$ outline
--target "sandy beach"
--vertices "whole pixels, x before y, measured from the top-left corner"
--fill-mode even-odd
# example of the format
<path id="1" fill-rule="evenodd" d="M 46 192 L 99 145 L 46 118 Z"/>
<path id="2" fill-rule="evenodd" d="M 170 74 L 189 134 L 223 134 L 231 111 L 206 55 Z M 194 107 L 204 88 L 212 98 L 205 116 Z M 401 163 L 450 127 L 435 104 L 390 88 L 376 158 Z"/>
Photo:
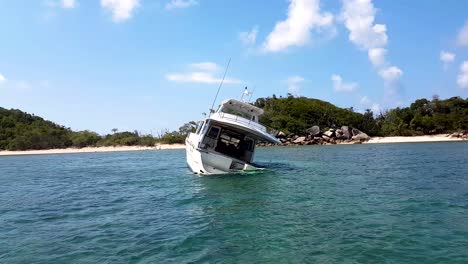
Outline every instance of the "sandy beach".
<path id="1" fill-rule="evenodd" d="M 432 135 L 416 136 L 402 137 L 404 136 L 384 137 L 373 137 L 368 141 L 363 143 L 368 144 L 392 143 L 406 143 L 429 142 L 433 142 L 456 141 L 462 141 L 465 139 L 453 137 L 449 137 L 449 134 L 440 134 L 436 135 Z"/>
<path id="2" fill-rule="evenodd" d="M 164 150 L 173 149 L 184 149 L 186 145 L 182 144 L 161 144 L 153 147 L 137 146 L 128 146 L 106 147 L 96 147 L 74 148 L 61 149 L 39 150 L 13 151 L 0 151 L 0 156 L 17 155 L 29 155 L 52 154 L 60 154 L 83 153 L 106 152 L 138 151 Z"/>

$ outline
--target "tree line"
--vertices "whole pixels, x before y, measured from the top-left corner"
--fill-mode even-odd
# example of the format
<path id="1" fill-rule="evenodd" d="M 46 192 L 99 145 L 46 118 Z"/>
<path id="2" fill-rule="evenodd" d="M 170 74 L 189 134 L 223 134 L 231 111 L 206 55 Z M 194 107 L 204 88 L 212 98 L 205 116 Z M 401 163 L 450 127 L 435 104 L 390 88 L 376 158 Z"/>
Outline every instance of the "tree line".
<path id="1" fill-rule="evenodd" d="M 312 98 L 287 96 L 278 98 L 274 95 L 271 97 L 259 98 L 254 102 L 255 106 L 263 108 L 265 112 L 260 121 L 265 125 L 284 132 L 300 134 L 313 125 L 317 125 L 323 128 L 333 128 L 343 126 L 351 126 L 365 132 L 371 136 L 408 136 L 446 133 L 468 129 L 468 98 L 454 97 L 442 100 L 436 95 L 431 100 L 419 99 L 415 101 L 408 107 L 400 107 L 375 113 L 368 109 L 363 113 L 355 112 L 353 108 L 340 108 L 330 103 Z"/>
<path id="2" fill-rule="evenodd" d="M 195 129 L 195 122 L 190 122 L 184 125 L 177 131 L 165 131 L 156 136 L 146 134 L 142 134 L 137 131 L 132 132 L 128 131 L 118 132 L 118 129 L 112 129 L 112 133 L 101 135 L 95 132 L 87 130 L 83 131 L 73 131 L 69 128 L 65 127 L 31 114 L 15 109 L 6 109 L 0 107 L 0 150 L 10 150 L 49 149 L 75 147 L 79 148 L 91 146 L 153 146 L 157 143 L 167 144 L 184 143 L 186 135 Z"/>
<path id="3" fill-rule="evenodd" d="M 312 126 L 317 125 L 324 129 L 345 126 L 355 127 L 371 136 L 407 136 L 431 134 L 448 133 L 460 130 L 468 130 L 468 99 L 457 97 L 442 100 L 436 95 L 431 100 L 425 99 L 419 99 L 415 101 L 408 107 L 397 108 L 375 113 L 368 109 L 363 113 L 356 112 L 353 108 L 340 108 L 328 102 L 312 98 L 287 96 L 281 97 L 274 96 L 263 98 L 259 98 L 252 104 L 265 110 L 259 121 L 266 126 L 288 133 L 300 134 Z M 128 131 L 118 132 L 118 129 L 113 129 L 111 134 L 101 135 L 90 130 L 80 131 L 75 131 L 42 118 L 16 109 L 5 109 L 0 107 L 0 150 L 54 149 L 59 148 L 97 146 L 153 146 L 157 143 L 171 144 L 178 143 L 184 143 L 186 135 L 195 130 L 195 122 L 186 123 L 176 131 L 165 131 L 156 136 L 148 134 L 142 134 L 137 131 Z"/>

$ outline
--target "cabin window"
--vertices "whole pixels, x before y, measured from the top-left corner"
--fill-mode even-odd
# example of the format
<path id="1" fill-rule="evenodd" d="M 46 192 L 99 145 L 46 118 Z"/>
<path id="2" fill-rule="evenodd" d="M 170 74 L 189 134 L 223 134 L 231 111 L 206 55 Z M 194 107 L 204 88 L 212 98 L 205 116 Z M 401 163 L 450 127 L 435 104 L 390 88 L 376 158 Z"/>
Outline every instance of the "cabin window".
<path id="1" fill-rule="evenodd" d="M 198 122 L 198 125 L 196 130 L 196 134 L 200 134 L 200 132 L 203 126 L 204 122 L 205 121 L 202 121 Z"/>
<path id="2" fill-rule="evenodd" d="M 220 131 L 220 128 L 216 127 L 211 127 L 211 128 L 208 134 L 207 133 L 207 137 L 214 138 L 212 139 L 217 139 L 218 135 Z"/>
<path id="3" fill-rule="evenodd" d="M 236 109 L 229 108 L 223 109 L 223 112 L 245 118 L 249 120 L 253 120 L 253 115 L 249 113 L 244 112 L 235 110 Z"/>
<path id="4" fill-rule="evenodd" d="M 254 140 L 251 139 L 228 129 L 222 128 L 219 138 L 216 145 L 215 151 L 216 151 L 234 158 L 247 162 L 251 162 L 254 146 Z"/>

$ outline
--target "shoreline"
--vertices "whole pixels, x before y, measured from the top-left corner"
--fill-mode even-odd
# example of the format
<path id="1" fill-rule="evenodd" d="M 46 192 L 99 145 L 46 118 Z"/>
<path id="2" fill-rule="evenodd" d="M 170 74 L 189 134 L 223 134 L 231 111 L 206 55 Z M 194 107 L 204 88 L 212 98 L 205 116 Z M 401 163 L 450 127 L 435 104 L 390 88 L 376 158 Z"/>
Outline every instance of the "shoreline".
<path id="1" fill-rule="evenodd" d="M 127 146 L 105 147 L 95 147 L 73 148 L 59 149 L 37 150 L 11 151 L 0 151 L 0 156 L 5 156 L 28 155 L 35 155 L 58 154 L 63 154 L 86 153 L 94 153 L 115 152 L 138 151 L 168 150 L 175 149 L 185 149 L 185 144 L 160 144 L 153 147 L 145 146 Z"/>
<path id="2" fill-rule="evenodd" d="M 32 155 L 61 154 L 86 153 L 122 152 L 129 151 L 149 151 L 162 150 L 181 149 L 185 149 L 185 144 L 160 144 L 153 147 L 141 146 L 127 146 L 105 147 L 96 147 L 74 148 L 59 149 L 39 150 L 9 151 L 0 151 L 0 156 Z M 365 142 L 361 144 L 381 144 L 404 143 L 445 142 L 453 142 L 468 141 L 465 139 L 454 137 L 450 137 L 450 134 L 440 134 L 438 135 L 410 136 L 408 137 L 401 136 L 383 137 L 373 137 L 369 140 Z M 354 144 L 353 142 L 337 144 Z"/>
<path id="3" fill-rule="evenodd" d="M 371 137 L 369 141 L 363 142 L 363 144 L 379 144 L 400 143 L 416 143 L 439 142 L 451 142 L 468 141 L 468 140 L 462 138 L 456 137 L 451 137 L 450 134 L 438 134 L 436 135 L 411 136 L 404 137 L 406 136 L 401 136 L 379 137 Z"/>

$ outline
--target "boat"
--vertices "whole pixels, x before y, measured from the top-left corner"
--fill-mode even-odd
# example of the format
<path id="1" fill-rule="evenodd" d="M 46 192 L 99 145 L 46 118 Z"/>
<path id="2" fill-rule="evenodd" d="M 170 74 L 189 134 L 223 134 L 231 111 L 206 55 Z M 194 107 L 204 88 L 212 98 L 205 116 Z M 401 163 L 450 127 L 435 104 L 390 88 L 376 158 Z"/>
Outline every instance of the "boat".
<path id="1" fill-rule="evenodd" d="M 189 133 L 186 139 L 186 155 L 188 166 L 193 173 L 202 175 L 217 174 L 257 170 L 262 169 L 253 163 L 256 144 L 260 142 L 265 142 L 275 144 L 281 143 L 266 127 L 259 123 L 259 117 L 263 114 L 263 110 L 246 102 L 234 99 L 230 99 L 222 102 L 216 111 L 210 111 L 210 115 L 206 118 L 198 123 L 195 133 Z"/>

